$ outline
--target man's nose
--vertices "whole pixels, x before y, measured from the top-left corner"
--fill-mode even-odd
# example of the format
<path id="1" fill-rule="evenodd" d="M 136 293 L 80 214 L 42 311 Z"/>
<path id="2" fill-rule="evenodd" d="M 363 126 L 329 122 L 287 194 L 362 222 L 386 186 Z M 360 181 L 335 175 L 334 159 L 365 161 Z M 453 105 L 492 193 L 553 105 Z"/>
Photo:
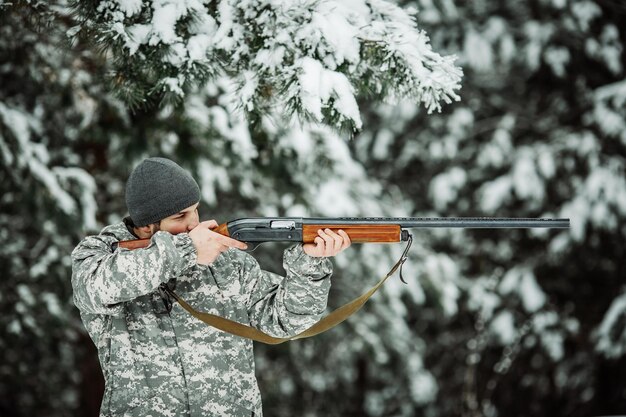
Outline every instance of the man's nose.
<path id="1" fill-rule="evenodd" d="M 189 231 L 193 230 L 199 224 L 199 220 L 197 219 L 192 219 L 194 220 L 190 221 L 187 228 L 188 230 Z"/>

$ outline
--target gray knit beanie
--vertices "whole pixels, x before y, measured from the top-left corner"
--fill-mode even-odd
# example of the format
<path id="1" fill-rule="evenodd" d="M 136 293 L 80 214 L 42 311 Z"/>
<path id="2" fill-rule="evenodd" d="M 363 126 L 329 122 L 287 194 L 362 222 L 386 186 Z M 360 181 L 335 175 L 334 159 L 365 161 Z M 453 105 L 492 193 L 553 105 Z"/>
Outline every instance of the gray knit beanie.
<path id="1" fill-rule="evenodd" d="M 144 160 L 131 172 L 126 184 L 126 202 L 129 214 L 135 226 L 139 227 L 158 222 L 163 219 L 199 202 L 200 198 L 199 186 L 190 174 L 174 162 L 166 158 L 152 157 Z"/>

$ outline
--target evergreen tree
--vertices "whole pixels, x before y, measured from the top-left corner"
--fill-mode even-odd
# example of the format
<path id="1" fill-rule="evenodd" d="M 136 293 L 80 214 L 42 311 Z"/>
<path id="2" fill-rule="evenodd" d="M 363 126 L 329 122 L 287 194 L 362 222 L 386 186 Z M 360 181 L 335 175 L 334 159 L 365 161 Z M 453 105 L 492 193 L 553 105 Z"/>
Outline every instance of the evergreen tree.
<path id="1" fill-rule="evenodd" d="M 92 342 L 87 337 L 71 301 L 69 253 L 82 237 L 121 219 L 124 214 L 123 183 L 135 163 L 147 156 L 170 156 L 195 174 L 202 189 L 201 218 L 221 221 L 247 215 L 340 216 L 472 215 L 571 217 L 573 228 L 569 231 L 420 231 L 404 270 L 407 286 L 393 278 L 357 316 L 323 336 L 275 347 L 256 346 L 257 364 L 266 415 L 606 415 L 624 410 L 623 388 L 608 381 L 620 380 L 626 366 L 623 275 L 625 183 L 624 11 L 616 2 L 537 0 L 519 3 L 423 1 L 398 7 L 385 1 L 39 1 L 0 5 L 0 348 L 6 361 L 0 368 L 0 415 L 97 415 L 102 387 Z M 335 260 L 331 308 L 353 298 L 386 272 L 400 254 L 400 245 L 355 245 Z M 269 245 L 256 251 L 262 267 L 279 272 L 281 245 Z M 434 50 L 457 55 L 465 73 L 462 92 L 458 92 L 461 71 L 431 49 L 426 35 L 415 27 L 427 28 Z M 427 114 L 450 99 L 462 102 L 442 108 L 442 114 Z M 418 6 L 415 16 L 405 6 Z"/>
<path id="2" fill-rule="evenodd" d="M 193 81 L 170 91 L 173 81 L 153 78 L 146 70 L 163 67 L 162 77 L 174 68 L 156 62 L 165 56 L 159 48 L 170 43 L 157 45 L 151 62 L 142 62 L 155 45 L 148 42 L 132 54 L 111 32 L 89 20 L 89 3 L 80 4 L 73 14 L 64 1 L 52 3 L 35 1 L 4 5 L 1 50 L 3 58 L 0 107 L 3 195 L 2 234 L 13 243 L 2 249 L 3 292 L 2 349 L 10 360 L 3 368 L 1 413 L 22 415 L 75 413 L 85 415 L 97 413 L 102 386 L 92 345 L 81 326 L 71 300 L 69 253 L 81 237 L 123 216 L 123 183 L 133 164 L 147 155 L 162 155 L 176 159 L 195 173 L 203 189 L 203 215 L 225 220 L 236 213 L 243 215 L 383 215 L 392 212 L 391 204 L 381 199 L 384 189 L 375 181 L 367 178 L 361 165 L 355 162 L 337 127 L 355 128 L 361 123 L 354 93 L 367 89 L 378 95 L 405 94 L 421 99 L 431 111 L 438 107 L 438 99 L 456 98 L 460 71 L 429 49 L 424 33 L 418 32 L 411 17 L 396 7 L 384 2 L 362 15 L 331 16 L 330 3 L 309 3 L 303 10 L 270 10 L 279 21 L 272 24 L 289 35 L 297 29 L 284 13 L 300 13 L 318 39 L 304 37 L 284 51 L 288 61 L 298 61 L 298 66 L 281 73 L 277 65 L 265 68 L 267 51 L 210 69 L 194 65 L 179 73 Z M 259 33 L 257 14 L 225 3 L 217 15 L 227 38 L 237 34 L 226 26 L 249 27 L 250 48 L 271 35 Z M 371 22 L 367 46 L 344 41 L 331 23 L 343 23 L 342 27 Z M 378 71 L 379 65 L 395 66 L 406 74 L 406 82 L 392 89 L 376 86 L 387 73 Z M 240 74 L 251 75 L 258 79 L 284 78 L 250 92 L 248 101 L 232 100 L 243 96 Z M 402 35 L 419 39 L 424 61 L 402 49 Z M 394 43 L 383 43 L 379 32 L 396 30 L 387 24 L 395 18 L 400 26 Z M 274 249 L 259 253 L 267 268 L 279 270 Z M 262 95 L 284 82 L 292 89 L 268 96 Z M 101 32 L 103 50 L 93 45 L 93 36 Z M 286 401 L 285 411 L 301 408 L 297 401 Z M 371 65 L 357 66 L 361 52 L 367 56 Z M 141 97 L 141 105 L 128 110 L 133 96 Z M 232 22 L 225 19 L 229 10 L 239 13 Z M 361 78 L 355 70 L 379 74 Z M 218 59 L 202 59 L 202 64 L 221 63 Z M 311 74 L 312 70 L 321 84 L 311 84 Z M 121 101 L 109 92 L 113 90 L 128 102 Z M 287 351 L 277 361 L 287 362 Z M 132 2 L 119 2 L 117 6 L 126 7 Z M 151 81 L 150 90 L 140 90 Z M 261 8 L 253 3 L 249 11 Z M 344 14 L 349 12 L 337 3 Z"/>
<path id="3" fill-rule="evenodd" d="M 295 114 L 303 119 L 351 129 L 361 129 L 362 122 L 355 97 L 356 92 L 368 92 L 382 98 L 405 96 L 424 103 L 429 112 L 441 109 L 441 102 L 457 101 L 461 70 L 453 65 L 454 57 L 442 57 L 431 49 L 426 34 L 418 29 L 412 16 L 392 3 L 384 0 L 342 2 L 334 0 L 308 0 L 293 2 L 220 0 L 216 2 L 124 1 L 74 2 L 81 28 L 113 55 L 115 89 L 132 105 L 140 105 L 152 100 L 163 102 L 180 101 L 193 86 L 203 84 L 213 76 L 222 75 L 236 85 L 234 102 L 253 117 L 268 115 L 281 118 Z"/>
<path id="4" fill-rule="evenodd" d="M 425 409 L 433 415 L 618 415 L 625 407 L 623 386 L 611 383 L 624 373 L 624 250 L 624 204 L 626 193 L 624 122 L 626 118 L 624 80 L 624 7 L 613 2 L 567 1 L 489 2 L 460 3 L 419 1 L 420 21 L 430 34 L 434 49 L 457 54 L 465 74 L 462 102 L 441 115 L 426 116 L 413 102 L 395 107 L 372 105 L 365 117 L 369 128 L 352 143 L 355 153 L 384 184 L 402 184 L 406 197 L 415 202 L 415 215 L 534 217 L 571 217 L 571 231 L 494 231 L 438 232 L 428 236 L 428 246 L 439 254 L 422 260 L 417 273 L 426 298 L 407 306 L 408 319 L 427 331 L 424 359 L 437 382 L 438 395 Z"/>
<path id="5" fill-rule="evenodd" d="M 90 111 L 94 94 L 99 94 L 98 87 L 91 84 L 93 74 L 89 67 L 93 61 L 88 53 L 78 52 L 67 54 L 65 35 L 53 22 L 64 21 L 43 2 L 34 1 L 29 4 L 20 3 L 2 11 L 0 31 L 0 150 L 2 165 L 0 172 L 1 201 L 0 228 L 3 243 L 0 255 L 1 292 L 0 347 L 4 361 L 0 369 L 0 415 L 41 415 L 75 409 L 78 405 L 77 386 L 82 378 L 77 365 L 85 354 L 76 349 L 85 333 L 74 312 L 70 308 L 69 261 L 68 254 L 83 228 L 96 228 L 96 185 L 92 177 L 83 167 L 79 151 L 80 137 L 92 123 Z"/>

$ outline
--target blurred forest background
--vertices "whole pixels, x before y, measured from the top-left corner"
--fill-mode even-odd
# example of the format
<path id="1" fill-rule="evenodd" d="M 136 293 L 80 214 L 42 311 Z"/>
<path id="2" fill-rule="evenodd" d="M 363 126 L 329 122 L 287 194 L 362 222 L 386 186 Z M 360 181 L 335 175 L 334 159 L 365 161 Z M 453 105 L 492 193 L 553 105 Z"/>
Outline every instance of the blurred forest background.
<path id="1" fill-rule="evenodd" d="M 626 3 L 619 0 L 557 0 L 495 1 L 416 0 L 393 7 L 382 1 L 353 1 L 333 15 L 337 2 L 299 1 L 302 12 L 317 10 L 319 30 L 306 25 L 306 14 L 265 21 L 261 12 L 280 9 L 273 1 L 242 1 L 233 20 L 247 29 L 232 44 L 232 55 L 217 51 L 214 60 L 240 59 L 230 74 L 202 64 L 186 67 L 166 34 L 148 39 L 138 23 L 131 37 L 121 23 L 140 17 L 153 2 L 85 0 L 76 8 L 64 1 L 0 1 L 0 358 L 0 416 L 92 416 L 98 413 L 103 384 L 94 348 L 72 303 L 69 254 L 82 237 L 126 216 L 123 186 L 133 166 L 145 156 L 167 156 L 194 172 L 202 188 L 201 218 L 224 222 L 244 215 L 570 217 L 571 230 L 420 230 L 404 271 L 408 286 L 393 278 L 354 318 L 322 336 L 275 347 L 255 346 L 258 373 L 266 416 L 591 416 L 626 413 L 626 51 Z M 427 33 L 434 52 L 456 56 L 463 73 L 458 101 L 453 100 L 455 76 L 442 83 L 441 113 L 414 91 L 397 91 L 398 100 L 385 93 L 408 79 L 375 48 L 348 45 L 356 35 L 340 25 L 337 17 L 359 12 L 367 4 L 393 23 L 415 8 L 417 27 Z M 301 38 L 320 42 L 314 55 L 332 73 L 352 74 L 356 102 L 336 89 L 314 108 L 289 96 L 284 50 L 276 46 L 293 38 L 289 19 L 309 31 Z M 336 259 L 329 307 L 336 307 L 364 291 L 390 268 L 402 245 L 357 245 Z M 257 258 L 265 269 L 281 272 L 281 244 L 259 248 Z M 235 2 L 201 2 L 224 23 Z M 271 44 L 274 55 L 243 60 L 255 44 Z M 266 85 L 255 72 L 269 62 L 277 63 Z M 169 35 L 184 37 L 190 26 L 182 17 Z M 287 86 L 272 103 L 263 102 L 281 82 Z M 243 111 L 232 104 L 233 93 L 242 99 Z M 444 76 L 456 70 L 440 60 Z M 410 55 L 414 45 L 409 43 L 398 53 Z"/>

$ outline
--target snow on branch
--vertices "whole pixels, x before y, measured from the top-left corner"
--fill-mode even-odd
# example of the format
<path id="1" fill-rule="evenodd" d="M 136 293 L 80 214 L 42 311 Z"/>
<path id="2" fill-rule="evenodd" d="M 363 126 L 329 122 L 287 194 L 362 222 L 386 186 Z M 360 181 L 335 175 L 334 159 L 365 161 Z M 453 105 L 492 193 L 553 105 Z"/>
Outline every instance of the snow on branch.
<path id="1" fill-rule="evenodd" d="M 60 211 L 69 216 L 74 216 L 81 210 L 83 226 L 91 231 L 97 227 L 95 218 L 96 210 L 95 194 L 96 190 L 95 182 L 91 176 L 82 169 L 74 167 L 70 168 L 52 165 L 52 157 L 45 143 L 37 140 L 42 133 L 42 122 L 36 114 L 29 113 L 20 108 L 13 108 L 0 102 L 0 155 L 5 166 L 10 168 L 12 177 L 23 176 L 28 179 L 32 179 L 37 186 L 28 190 L 32 193 L 39 192 L 44 195 L 48 195 Z M 80 195 L 76 197 L 76 191 L 72 192 L 72 183 L 79 184 Z"/>
<path id="2" fill-rule="evenodd" d="M 91 36 L 112 52 L 117 73 L 114 79 L 120 93 L 133 105 L 155 98 L 179 100 L 191 89 L 217 74 L 227 75 L 239 86 L 238 105 L 247 111 L 285 113 L 296 113 L 307 120 L 343 127 L 360 128 L 362 124 L 356 95 L 372 95 L 380 99 L 409 98 L 423 104 L 429 112 L 441 110 L 441 104 L 460 99 L 458 92 L 463 71 L 454 65 L 455 56 L 442 56 L 432 50 L 427 35 L 418 29 L 412 13 L 384 0 L 305 0 L 295 1 L 259 0 L 224 0 L 212 2 L 196 0 L 107 0 L 98 2 L 74 2 L 76 13 Z"/>
<path id="3" fill-rule="evenodd" d="M 626 330 L 624 325 L 624 321 L 626 317 L 626 292 L 624 292 L 613 300 L 600 325 L 594 331 L 594 337 L 596 340 L 596 350 L 602 353 L 606 358 L 618 358 L 622 356 L 626 353 Z"/>

